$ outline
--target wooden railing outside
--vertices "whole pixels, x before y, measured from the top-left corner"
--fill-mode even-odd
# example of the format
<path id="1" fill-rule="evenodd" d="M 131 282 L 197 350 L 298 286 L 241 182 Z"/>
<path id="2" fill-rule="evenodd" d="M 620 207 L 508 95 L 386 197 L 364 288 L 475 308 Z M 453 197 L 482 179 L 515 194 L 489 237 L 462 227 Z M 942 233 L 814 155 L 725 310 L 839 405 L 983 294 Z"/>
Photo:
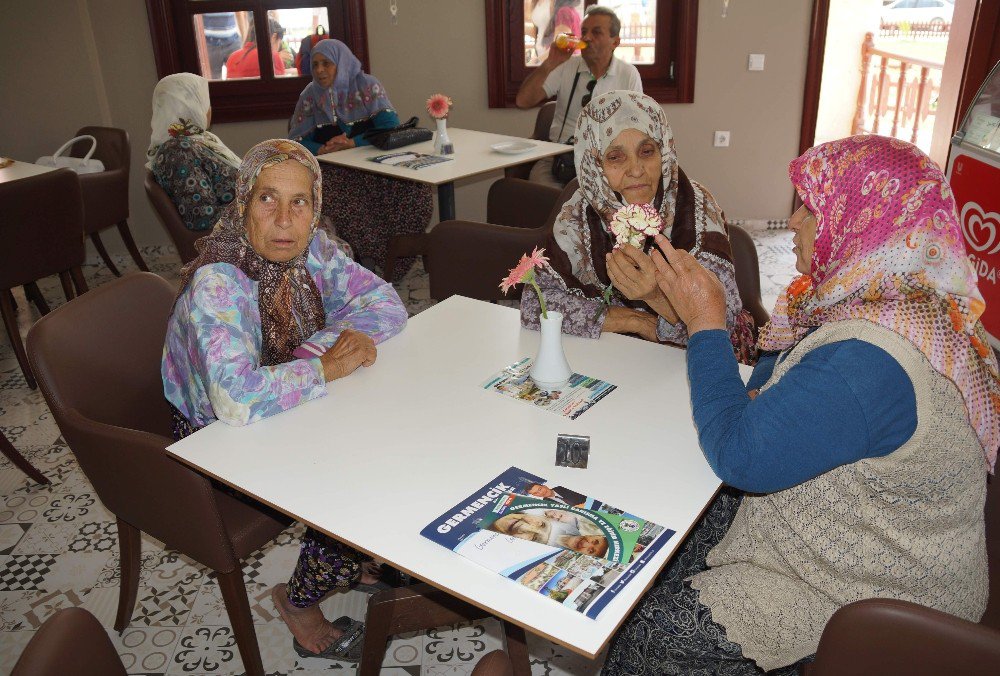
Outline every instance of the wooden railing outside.
<path id="1" fill-rule="evenodd" d="M 943 64 L 918 59 L 877 49 L 874 44 L 873 34 L 869 31 L 866 35 L 862 48 L 862 78 L 857 97 L 856 111 L 852 127 L 852 134 L 867 133 L 887 135 L 917 144 L 922 127 L 929 132 L 933 127 L 933 120 L 927 125 L 927 118 L 935 114 L 932 105 L 940 89 L 941 73 Z"/>
<path id="2" fill-rule="evenodd" d="M 922 23 L 912 22 L 884 22 L 880 23 L 879 38 L 920 38 L 925 39 L 930 38 L 948 40 L 951 24 L 944 22 L 926 22 Z"/>

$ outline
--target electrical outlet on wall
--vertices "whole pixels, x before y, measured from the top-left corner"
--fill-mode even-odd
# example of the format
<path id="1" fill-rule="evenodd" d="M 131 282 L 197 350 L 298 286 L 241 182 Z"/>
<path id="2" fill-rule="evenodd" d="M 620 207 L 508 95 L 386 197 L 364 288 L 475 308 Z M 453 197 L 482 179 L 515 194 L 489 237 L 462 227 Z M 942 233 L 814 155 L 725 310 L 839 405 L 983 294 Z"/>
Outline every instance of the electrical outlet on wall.
<path id="1" fill-rule="evenodd" d="M 714 147 L 728 147 L 730 143 L 730 131 L 714 131 L 714 141 L 713 143 Z"/>
<path id="2" fill-rule="evenodd" d="M 753 71 L 763 71 L 765 62 L 765 54 L 750 54 L 748 62 L 748 70 Z"/>

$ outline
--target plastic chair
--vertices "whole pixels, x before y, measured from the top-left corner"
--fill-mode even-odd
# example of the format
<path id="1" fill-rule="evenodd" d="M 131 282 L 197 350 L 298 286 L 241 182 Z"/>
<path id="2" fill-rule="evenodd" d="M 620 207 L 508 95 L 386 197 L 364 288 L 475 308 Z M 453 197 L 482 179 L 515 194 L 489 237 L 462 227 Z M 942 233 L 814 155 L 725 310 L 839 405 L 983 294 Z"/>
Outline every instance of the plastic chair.
<path id="1" fill-rule="evenodd" d="M 499 290 L 499 283 L 524 254 L 530 252 L 535 246 L 544 247 L 560 209 L 576 190 L 578 183 L 575 178 L 561 192 L 554 188 L 523 180 L 506 178 L 498 181 L 491 187 L 487 208 L 488 223 L 455 220 L 439 223 L 429 234 L 425 262 L 429 275 L 431 299 L 442 300 L 456 294 L 487 301 L 520 298 L 521 286 L 515 286 L 506 296 Z"/>
<path id="2" fill-rule="evenodd" d="M 985 613 L 978 624 L 918 604 L 892 599 L 868 599 L 849 604 L 839 609 L 828 622 L 821 637 L 815 661 L 802 670 L 803 676 L 875 676 L 935 676 L 939 674 L 988 675 L 996 674 L 1000 658 L 1000 489 L 995 478 L 987 486 L 985 513 L 990 595 Z"/>
<path id="3" fill-rule="evenodd" d="M 730 223 L 728 230 L 734 264 L 736 282 L 743 306 L 752 315 L 754 322 L 754 337 L 758 333 L 761 327 L 769 321 L 769 314 L 763 305 L 761 294 L 759 262 L 757 251 L 752 237 L 742 227 Z"/>
<path id="4" fill-rule="evenodd" d="M 36 280 L 58 273 L 67 301 L 74 297 L 74 286 L 78 294 L 88 290 L 81 269 L 85 256 L 83 237 L 83 204 L 78 176 L 69 169 L 62 169 L 0 184 L 0 241 L 4 242 L 0 249 L 0 312 L 18 362 L 29 388 L 35 389 L 36 385 L 17 326 L 15 305 L 11 289 L 23 285 L 43 315 L 48 313 L 48 307 L 32 283 Z"/>
<path id="5" fill-rule="evenodd" d="M 128 226 L 129 204 L 130 143 L 128 133 L 123 129 L 107 127 L 89 126 L 79 129 L 76 135 L 92 135 L 97 141 L 97 147 L 93 157 L 104 163 L 105 171 L 97 173 L 79 175 L 83 195 L 85 220 L 84 231 L 90 238 L 101 257 L 111 272 L 117 276 L 122 276 L 108 254 L 100 237 L 99 231 L 116 226 L 128 251 L 138 267 L 145 272 L 149 270 L 138 250 Z M 90 141 L 74 143 L 72 155 L 82 157 L 90 147 Z"/>
<path id="6" fill-rule="evenodd" d="M 198 253 L 195 247 L 195 242 L 210 233 L 211 229 L 197 231 L 188 229 L 184 224 L 171 199 L 155 179 L 152 173 L 147 168 L 144 172 L 144 187 L 148 198 L 168 234 L 178 251 L 182 264 L 186 264 L 197 257 Z"/>
<path id="7" fill-rule="evenodd" d="M 440 626 L 476 620 L 492 616 L 487 611 L 460 600 L 425 583 L 381 591 L 369 598 L 365 623 L 366 627 L 362 658 L 357 676 L 376 676 L 379 672 L 384 658 L 387 642 L 391 636 L 406 632 L 429 629 Z M 524 631 L 516 625 L 503 622 L 508 652 L 496 651 L 484 657 L 473 672 L 474 676 L 530 676 L 530 666 Z"/>
<path id="8" fill-rule="evenodd" d="M 531 138 L 535 140 L 544 141 L 549 141 L 550 130 L 554 116 L 556 104 L 554 100 L 545 103 L 538 109 L 534 129 Z M 536 161 L 532 161 L 526 163 L 513 166 L 505 169 L 505 176 L 508 178 L 518 178 L 528 180 L 531 169 Z"/>
<path id="9" fill-rule="evenodd" d="M 70 674 L 74 676 L 125 676 L 126 671 L 106 631 L 92 614 L 81 608 L 65 608 L 54 613 L 38 630 L 28 643 L 14 667 L 11 676 L 64 676 Z"/>
<path id="10" fill-rule="evenodd" d="M 43 393 L 64 438 L 105 506 L 116 515 L 121 559 L 121 584 L 115 629 L 120 632 L 129 624 L 138 592 L 142 531 L 215 571 L 243 661 L 248 674 L 264 674 L 240 562 L 280 533 L 289 523 L 264 507 L 215 488 L 210 480 L 168 457 L 164 448 L 173 443 L 171 415 L 163 394 L 160 365 L 168 318 L 176 291 L 171 284 L 151 273 L 134 273 L 102 286 L 37 321 L 27 336 L 29 358 Z"/>

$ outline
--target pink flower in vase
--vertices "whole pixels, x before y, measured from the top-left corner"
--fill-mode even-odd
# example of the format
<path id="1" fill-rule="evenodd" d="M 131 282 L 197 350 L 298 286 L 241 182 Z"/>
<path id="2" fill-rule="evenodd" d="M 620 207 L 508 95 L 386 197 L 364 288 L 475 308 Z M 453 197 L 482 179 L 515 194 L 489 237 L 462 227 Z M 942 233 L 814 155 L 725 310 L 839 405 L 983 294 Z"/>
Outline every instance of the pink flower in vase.
<path id="1" fill-rule="evenodd" d="M 453 104 L 452 100 L 448 97 L 439 93 L 431 96 L 426 103 L 427 110 L 430 116 L 435 119 L 445 119 L 449 116 L 450 109 Z"/>
<path id="2" fill-rule="evenodd" d="M 523 255 L 517 265 L 511 269 L 508 275 L 499 285 L 504 295 L 515 285 L 521 283 L 531 284 L 538 296 L 543 318 L 547 318 L 547 310 L 542 292 L 536 281 L 534 271 L 536 267 L 540 267 L 548 263 L 548 258 L 544 256 L 544 249 L 535 248 L 530 255 Z"/>

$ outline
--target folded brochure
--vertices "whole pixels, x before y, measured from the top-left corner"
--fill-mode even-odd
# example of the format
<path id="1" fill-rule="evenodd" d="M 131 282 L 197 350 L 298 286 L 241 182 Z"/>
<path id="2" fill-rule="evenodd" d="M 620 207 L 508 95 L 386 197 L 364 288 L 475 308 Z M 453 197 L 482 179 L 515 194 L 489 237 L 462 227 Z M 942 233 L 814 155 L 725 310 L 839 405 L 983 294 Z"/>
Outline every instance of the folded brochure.
<path id="1" fill-rule="evenodd" d="M 454 158 L 442 156 L 418 153 L 410 151 L 399 152 L 379 155 L 369 158 L 371 161 L 398 167 L 407 168 L 416 170 L 444 162 L 450 161 Z"/>
<path id="2" fill-rule="evenodd" d="M 548 485 L 544 479 L 515 467 L 511 467 L 425 527 L 421 535 L 562 605 L 594 618 L 675 535 L 675 531 L 645 520 L 591 497 L 584 496 L 562 487 Z M 602 536 L 607 542 L 605 553 L 590 546 Z M 506 519 L 520 523 L 516 528 L 494 525 Z M 534 510 L 542 513 L 534 520 L 524 519 Z"/>
<path id="3" fill-rule="evenodd" d="M 565 386 L 560 389 L 551 391 L 540 389 L 530 378 L 528 374 L 533 362 L 530 357 L 526 357 L 489 377 L 481 387 L 524 402 L 530 403 L 538 407 L 575 420 L 602 399 L 613 392 L 618 387 L 603 380 L 580 374 L 573 373 Z"/>

